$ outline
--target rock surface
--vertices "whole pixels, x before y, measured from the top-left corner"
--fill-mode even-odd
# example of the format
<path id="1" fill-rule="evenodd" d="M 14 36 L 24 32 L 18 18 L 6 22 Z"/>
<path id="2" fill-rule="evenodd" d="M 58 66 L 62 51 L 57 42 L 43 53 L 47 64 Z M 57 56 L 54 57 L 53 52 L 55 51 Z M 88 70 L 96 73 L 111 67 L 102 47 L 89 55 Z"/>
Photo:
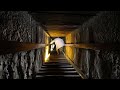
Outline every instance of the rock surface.
<path id="1" fill-rule="evenodd" d="M 39 24 L 39 23 L 34 20 L 31 15 L 27 14 L 29 13 L 25 11 L 0 11 L 0 40 L 14 41 L 25 42 L 33 42 L 40 43 L 44 42 L 43 35 L 44 34 L 43 31 L 42 27 Z M 42 49 L 36 49 L 38 50 L 33 50 L 25 52 L 19 52 L 14 54 L 0 55 L 0 79 L 29 79 L 34 77 L 34 73 L 38 72 L 38 69 L 41 67 L 42 63 Z"/>
<path id="2" fill-rule="evenodd" d="M 70 58 L 76 63 L 76 64 L 83 72 L 88 78 L 99 79 L 120 79 L 120 51 L 96 50 L 97 51 L 92 50 L 88 50 L 82 49 L 73 48 L 72 47 L 74 56 Z M 105 12 L 101 12 L 89 20 L 89 21 L 85 23 L 81 26 L 75 31 L 72 32 L 69 36 L 71 35 L 72 37 L 71 41 L 75 41 L 71 43 L 120 43 L 120 12 L 118 11 L 103 11 Z M 72 42 L 67 42 L 70 43 Z"/>

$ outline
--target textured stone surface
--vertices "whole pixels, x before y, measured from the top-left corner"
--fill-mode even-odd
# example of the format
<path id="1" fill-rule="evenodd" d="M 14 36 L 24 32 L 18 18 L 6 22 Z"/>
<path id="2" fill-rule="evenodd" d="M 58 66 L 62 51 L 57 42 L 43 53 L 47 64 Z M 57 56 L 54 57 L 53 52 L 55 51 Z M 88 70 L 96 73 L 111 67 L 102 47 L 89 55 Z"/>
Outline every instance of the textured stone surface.
<path id="1" fill-rule="evenodd" d="M 29 12 L 23 11 L 0 11 L 0 40 L 16 41 L 25 42 L 33 42 L 42 43 L 44 42 L 43 37 L 43 30 L 41 26 L 27 13 Z M 3 79 L 28 79 L 33 77 L 34 76 L 33 72 L 34 73 L 38 72 L 38 69 L 41 67 L 42 63 L 42 49 L 37 49 L 39 50 L 33 50 L 25 52 L 19 52 L 14 54 L 0 55 L 0 78 Z"/>
<path id="2" fill-rule="evenodd" d="M 120 51 L 115 51 L 95 50 L 87 50 L 75 48 L 68 47 L 65 49 L 69 52 L 66 52 L 75 63 L 82 71 L 88 78 L 101 79 L 120 79 Z M 118 11 L 105 11 L 100 13 L 96 16 L 92 18 L 81 26 L 75 31 L 67 35 L 66 38 L 67 43 L 120 43 L 120 12 Z M 42 27 L 25 11 L 0 11 L 0 40 L 16 41 L 25 42 L 30 42 L 45 43 L 45 36 Z M 0 78 L 3 79 L 29 79 L 33 77 L 34 77 L 34 73 L 38 72 L 41 66 L 44 54 L 43 51 L 45 50 L 41 49 L 37 49 L 39 50 L 33 50 L 25 52 L 19 52 L 14 54 L 0 55 Z"/>
<path id="3" fill-rule="evenodd" d="M 96 16 L 92 18 L 87 22 L 83 24 L 80 28 L 75 31 L 70 34 L 76 36 L 72 37 L 74 42 L 72 43 L 120 43 L 120 12 L 118 11 L 103 11 L 105 12 L 101 12 Z M 95 50 L 90 50 L 76 49 L 74 48 L 75 51 L 73 52 L 74 56 L 74 61 L 78 66 L 84 73 L 88 78 L 101 79 L 120 79 L 120 51 L 111 51 L 99 50 L 93 51 Z M 78 54 L 79 52 L 79 56 Z"/>

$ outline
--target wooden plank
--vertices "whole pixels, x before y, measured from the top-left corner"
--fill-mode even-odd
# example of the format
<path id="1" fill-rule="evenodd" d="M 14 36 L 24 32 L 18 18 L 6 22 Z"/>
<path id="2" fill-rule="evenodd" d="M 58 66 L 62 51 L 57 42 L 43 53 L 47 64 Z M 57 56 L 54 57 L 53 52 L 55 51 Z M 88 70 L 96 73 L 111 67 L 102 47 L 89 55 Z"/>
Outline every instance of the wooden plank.
<path id="1" fill-rule="evenodd" d="M 86 44 L 82 43 L 80 44 L 65 44 L 65 46 L 67 46 L 79 48 L 86 49 L 99 50 L 120 50 L 120 44 L 113 43 L 109 43 L 99 44 Z"/>
<path id="2" fill-rule="evenodd" d="M 81 71 L 79 67 L 75 65 L 73 61 L 62 51 L 64 55 L 68 61 L 73 67 L 77 72 L 82 79 L 87 79 L 86 75 Z"/>
<path id="3" fill-rule="evenodd" d="M 23 51 L 27 51 L 35 49 L 42 48 L 48 45 L 49 44 L 45 44 L 33 43 L 22 42 L 10 41 L 0 41 L 1 45 L 0 43 L 0 54 L 14 53 L 17 52 Z"/>
<path id="4" fill-rule="evenodd" d="M 23 51 L 27 51 L 35 49 L 42 48 L 50 44 L 44 44 L 34 43 L 24 42 L 10 41 L 0 41 L 1 45 L 0 43 L 0 54 L 14 53 L 17 52 Z M 79 44 L 65 44 L 65 46 L 68 46 L 78 48 L 86 49 L 99 50 L 120 50 L 120 44 L 113 43 L 111 44 L 107 43 L 109 44 L 88 44 L 83 43 Z"/>

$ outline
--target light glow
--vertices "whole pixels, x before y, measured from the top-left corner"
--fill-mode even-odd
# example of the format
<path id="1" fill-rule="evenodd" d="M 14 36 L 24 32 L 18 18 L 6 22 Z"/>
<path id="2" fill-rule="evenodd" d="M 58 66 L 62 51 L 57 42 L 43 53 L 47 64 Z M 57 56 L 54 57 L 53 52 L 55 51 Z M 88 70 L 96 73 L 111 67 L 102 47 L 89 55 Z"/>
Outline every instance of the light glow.
<path id="1" fill-rule="evenodd" d="M 50 55 L 49 50 L 49 46 L 46 46 L 45 53 L 45 62 L 48 62 L 49 60 Z"/>

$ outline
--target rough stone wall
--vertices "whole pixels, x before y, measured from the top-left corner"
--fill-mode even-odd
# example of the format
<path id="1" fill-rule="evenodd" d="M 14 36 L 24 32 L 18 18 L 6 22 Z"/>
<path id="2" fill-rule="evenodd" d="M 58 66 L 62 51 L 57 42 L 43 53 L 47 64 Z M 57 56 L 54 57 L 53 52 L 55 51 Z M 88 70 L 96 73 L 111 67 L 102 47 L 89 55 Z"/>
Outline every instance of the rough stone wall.
<path id="1" fill-rule="evenodd" d="M 43 31 L 42 27 L 27 13 L 29 12 L 23 11 L 0 11 L 0 40 L 16 41 L 23 42 L 29 42 L 44 43 L 43 34 L 44 34 Z M 42 49 L 38 49 L 36 50 L 32 50 L 25 52 L 20 52 L 12 54 L 0 55 L 0 79 L 27 79 L 34 78 L 34 73 L 38 72 L 39 68 L 41 67 L 42 63 L 43 56 Z"/>
<path id="2" fill-rule="evenodd" d="M 120 51 L 101 50 L 91 50 L 79 49 L 73 48 L 77 51 L 74 51 L 75 55 L 74 61 L 78 66 L 84 73 L 88 78 L 101 79 L 120 79 Z M 83 24 L 80 28 L 70 34 L 74 34 L 77 36 L 72 38 L 77 39 L 77 41 L 74 40 L 76 44 L 77 43 L 120 43 L 120 11 L 103 11 L 105 12 L 101 12 L 96 16 L 92 18 L 87 22 Z"/>

